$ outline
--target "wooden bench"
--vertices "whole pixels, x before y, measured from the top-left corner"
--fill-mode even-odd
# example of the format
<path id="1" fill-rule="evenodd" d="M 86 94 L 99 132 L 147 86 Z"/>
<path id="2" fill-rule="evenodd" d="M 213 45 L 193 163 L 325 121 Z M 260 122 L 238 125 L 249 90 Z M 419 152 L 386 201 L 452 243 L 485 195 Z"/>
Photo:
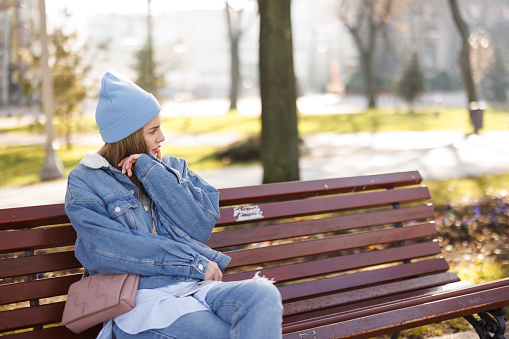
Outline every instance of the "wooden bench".
<path id="1" fill-rule="evenodd" d="M 227 281 L 250 278 L 257 272 L 276 280 L 284 301 L 284 338 L 366 338 L 459 317 L 466 317 L 474 326 L 482 338 L 489 331 L 496 334 L 495 338 L 503 338 L 505 323 L 503 317 L 509 304 L 509 278 L 477 285 L 461 281 L 450 269 L 441 255 L 440 243 L 434 240 L 437 233 L 428 189 L 419 185 L 422 179 L 417 171 L 377 175 L 273 184 L 221 190 L 221 217 L 207 245 L 230 254 L 232 259 L 223 279 Z M 75 235 L 61 204 L 0 210 L 0 333 L 11 332 L 8 338 L 93 338 L 100 326 L 76 336 L 59 324 L 68 286 L 80 278 L 81 266 L 72 253 Z"/>

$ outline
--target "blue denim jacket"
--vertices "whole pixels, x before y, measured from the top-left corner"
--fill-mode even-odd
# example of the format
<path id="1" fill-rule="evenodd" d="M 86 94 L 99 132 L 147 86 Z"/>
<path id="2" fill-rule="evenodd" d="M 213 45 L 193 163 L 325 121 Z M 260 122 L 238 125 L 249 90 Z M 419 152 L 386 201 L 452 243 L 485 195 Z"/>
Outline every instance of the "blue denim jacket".
<path id="1" fill-rule="evenodd" d="M 184 159 L 173 157 L 164 157 L 162 162 L 152 155 L 142 155 L 136 162 L 133 172 L 142 183 L 151 199 L 151 205 L 146 201 L 137 198 L 140 194 L 139 190 L 126 175 L 108 163 L 103 157 L 96 153 L 88 152 L 77 167 L 70 173 L 65 201 L 65 210 L 77 234 L 74 254 L 89 273 L 112 274 L 127 273 L 140 275 L 139 288 L 154 288 L 192 279 L 203 279 L 210 259 L 214 261 L 223 271 L 230 260 L 228 256 L 211 249 L 204 244 L 208 239 L 219 217 L 219 192 L 189 169 Z M 151 233 L 154 220 L 157 234 Z"/>

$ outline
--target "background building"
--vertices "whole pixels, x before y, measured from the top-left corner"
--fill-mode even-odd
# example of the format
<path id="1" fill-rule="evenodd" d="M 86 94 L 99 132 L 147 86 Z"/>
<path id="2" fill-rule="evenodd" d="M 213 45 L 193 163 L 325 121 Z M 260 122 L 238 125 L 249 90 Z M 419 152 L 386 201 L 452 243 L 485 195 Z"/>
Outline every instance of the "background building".
<path id="1" fill-rule="evenodd" d="M 225 9 L 220 6 L 199 10 L 178 10 L 164 9 L 162 1 L 153 15 L 153 42 L 158 73 L 164 75 L 166 86 L 159 92 L 164 99 L 177 101 L 207 98 L 224 98 L 228 96 L 230 84 L 230 47 Z M 338 19 L 338 0 L 293 0 L 292 5 L 295 70 L 299 95 L 331 93 L 344 95 L 347 83 L 355 85 L 355 78 L 359 71 L 358 54 L 348 31 Z M 459 38 L 448 7 L 441 0 L 419 1 L 408 1 L 392 16 L 378 40 L 374 67 L 377 78 L 394 82 L 400 78 L 402 68 L 413 51 L 417 52 L 428 80 L 444 75 L 460 83 L 457 65 Z M 63 6 L 67 6 L 71 17 L 67 25 L 78 32 L 83 39 L 88 41 L 88 48 L 82 52 L 88 55 L 92 68 L 89 74 L 91 88 L 95 87 L 104 70 L 113 69 L 134 78 L 135 52 L 144 45 L 146 37 L 146 9 L 138 3 L 137 13 L 99 13 L 94 15 L 92 10 L 85 16 L 75 2 L 57 2 L 64 5 L 56 6 L 57 0 L 47 0 L 49 30 L 61 22 Z M 31 79 L 37 71 L 24 64 L 19 55 L 20 50 L 37 52 L 37 0 L 16 0 L 0 12 L 0 105 L 20 104 L 30 99 L 23 97 L 19 79 Z M 465 1 L 462 5 L 473 34 L 479 46 L 476 66 L 479 78 L 487 66 L 480 61 L 489 59 L 489 51 L 495 43 L 509 55 L 509 43 L 504 34 L 509 28 L 509 6 L 500 0 L 492 0 L 487 2 Z M 258 21 L 256 5 L 242 13 L 244 33 L 240 41 L 241 97 L 258 97 Z M 153 8 L 158 0 L 152 0 Z"/>

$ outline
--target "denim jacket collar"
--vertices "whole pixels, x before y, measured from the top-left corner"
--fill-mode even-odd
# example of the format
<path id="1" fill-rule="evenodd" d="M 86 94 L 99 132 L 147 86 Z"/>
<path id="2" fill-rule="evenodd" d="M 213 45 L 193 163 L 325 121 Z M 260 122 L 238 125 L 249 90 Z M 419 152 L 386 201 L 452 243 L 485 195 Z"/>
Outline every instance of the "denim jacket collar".
<path id="1" fill-rule="evenodd" d="M 80 164 L 90 169 L 94 170 L 98 170 L 103 169 L 109 171 L 113 177 L 115 177 L 117 181 L 121 183 L 127 187 L 131 190 L 139 191 L 135 184 L 129 179 L 127 175 L 122 174 L 121 170 L 110 165 L 108 161 L 96 151 L 87 151 L 86 153 L 80 162 Z"/>
<path id="2" fill-rule="evenodd" d="M 80 162 L 80 164 L 81 164 L 92 169 L 108 168 L 110 165 L 106 159 L 95 151 L 87 151 L 85 155 Z"/>

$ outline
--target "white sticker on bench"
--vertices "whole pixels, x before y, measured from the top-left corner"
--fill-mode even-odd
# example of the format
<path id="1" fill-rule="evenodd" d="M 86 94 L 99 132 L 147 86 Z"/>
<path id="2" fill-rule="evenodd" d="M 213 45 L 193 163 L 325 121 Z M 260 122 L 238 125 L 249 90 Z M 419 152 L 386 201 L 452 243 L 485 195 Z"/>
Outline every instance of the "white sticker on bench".
<path id="1" fill-rule="evenodd" d="M 243 206 L 235 207 L 233 211 L 233 217 L 237 222 L 242 221 L 258 219 L 260 219 L 264 218 L 262 210 L 260 209 L 258 205 L 251 205 L 249 206 Z"/>

